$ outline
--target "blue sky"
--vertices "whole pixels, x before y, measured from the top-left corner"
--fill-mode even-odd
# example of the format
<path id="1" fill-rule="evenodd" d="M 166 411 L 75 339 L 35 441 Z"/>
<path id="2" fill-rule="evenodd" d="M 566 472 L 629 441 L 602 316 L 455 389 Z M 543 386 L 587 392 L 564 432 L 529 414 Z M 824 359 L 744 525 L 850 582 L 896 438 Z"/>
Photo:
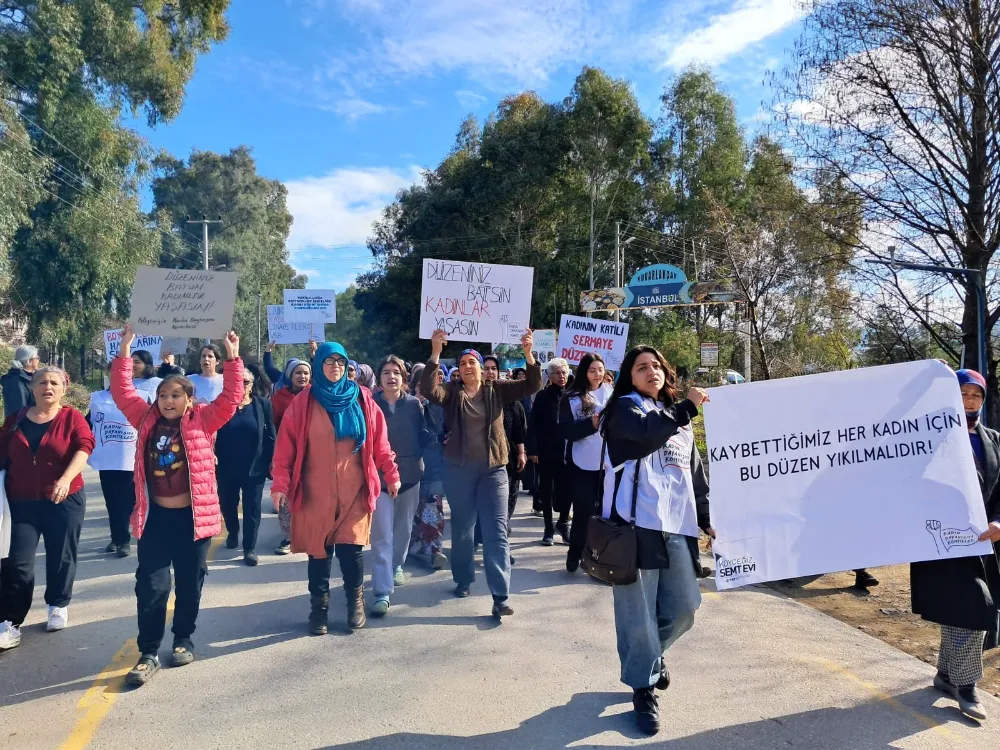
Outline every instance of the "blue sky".
<path id="1" fill-rule="evenodd" d="M 309 287 L 342 289 L 371 264 L 364 244 L 371 223 L 398 190 L 418 180 L 421 167 L 434 167 L 451 146 L 460 121 L 470 112 L 484 119 L 504 95 L 530 89 L 551 102 L 566 97 L 582 65 L 594 65 L 632 81 L 638 101 L 651 117 L 658 115 L 658 97 L 673 76 L 691 62 L 709 66 L 737 102 L 740 119 L 751 130 L 766 116 L 760 105 L 771 97 L 763 82 L 766 71 L 782 68 L 800 26 L 800 0 L 231 0 L 229 39 L 200 59 L 180 116 L 170 123 L 144 133 L 154 146 L 186 158 L 194 148 L 224 152 L 243 143 L 253 148 L 260 174 L 283 181 L 289 189 L 289 207 L 295 219 L 289 242 L 294 267 L 309 275 Z"/>

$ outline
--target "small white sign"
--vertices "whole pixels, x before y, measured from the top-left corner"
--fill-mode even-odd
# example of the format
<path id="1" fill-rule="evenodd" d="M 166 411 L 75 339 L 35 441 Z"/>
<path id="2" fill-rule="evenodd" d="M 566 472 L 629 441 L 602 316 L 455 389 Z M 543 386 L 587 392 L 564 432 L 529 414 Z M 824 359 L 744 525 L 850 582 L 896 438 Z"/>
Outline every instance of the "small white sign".
<path id="1" fill-rule="evenodd" d="M 131 352 L 142 350 L 149 352 L 155 363 L 159 361 L 163 337 L 158 335 L 148 335 L 136 334 L 131 346 Z M 104 343 L 106 360 L 110 361 L 119 355 L 121 335 L 121 329 L 104 331 Z"/>
<path id="2" fill-rule="evenodd" d="M 311 341 L 322 342 L 325 338 L 324 324 L 297 323 L 287 322 L 284 318 L 282 305 L 267 305 L 268 331 L 268 340 L 277 344 L 302 344 Z"/>
<path id="3" fill-rule="evenodd" d="M 701 367 L 717 367 L 719 364 L 719 345 L 716 343 L 703 343 L 700 345 L 701 363 Z"/>
<path id="4" fill-rule="evenodd" d="M 518 344 L 530 321 L 534 268 L 526 267 L 458 261 L 433 260 L 424 258 L 423 263 L 419 333 L 420 338 L 430 339 L 436 329 L 443 329 L 452 341 L 491 342 Z"/>
<path id="5" fill-rule="evenodd" d="M 578 364 L 586 353 L 600 353 L 608 370 L 619 370 L 626 352 L 629 324 L 594 318 L 566 315 L 561 315 L 557 352 L 559 357 L 565 358 L 570 364 Z"/>
<path id="6" fill-rule="evenodd" d="M 992 545 L 977 541 L 987 522 L 957 378 L 950 368 L 933 360 L 752 383 L 739 388 L 712 388 L 704 411 L 711 477 L 711 516 L 718 537 L 713 544 L 718 588 L 725 589 L 756 583 L 848 570 L 930 560 L 993 554 Z"/>
<path id="7" fill-rule="evenodd" d="M 321 326 L 326 323 L 336 323 L 336 292 L 331 290 L 297 289 L 285 289 L 283 311 L 285 323 L 296 323 L 317 324 Z"/>
<path id="8" fill-rule="evenodd" d="M 231 330 L 237 290 L 238 273 L 232 272 L 181 270 L 142 266 L 137 269 L 131 300 L 130 322 L 135 330 L 172 337 L 197 337 L 221 339 Z"/>

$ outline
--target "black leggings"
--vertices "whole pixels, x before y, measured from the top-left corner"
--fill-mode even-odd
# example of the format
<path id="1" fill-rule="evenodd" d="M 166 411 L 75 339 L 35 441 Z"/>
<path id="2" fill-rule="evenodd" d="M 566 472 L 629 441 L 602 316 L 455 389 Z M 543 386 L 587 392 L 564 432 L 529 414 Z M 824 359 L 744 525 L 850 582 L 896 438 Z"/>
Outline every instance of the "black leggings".
<path id="1" fill-rule="evenodd" d="M 346 591 L 353 591 L 363 585 L 363 545 L 339 544 L 333 546 L 326 546 L 327 558 L 317 558 L 310 556 L 308 560 L 308 572 L 309 592 L 313 599 L 328 597 L 330 589 L 330 578 L 332 571 L 332 562 L 334 553 L 339 563 Z"/>
<path id="2" fill-rule="evenodd" d="M 130 518 L 136 501 L 135 495 L 134 478 L 132 471 L 113 470 L 100 470 L 99 477 L 102 491 L 108 514 L 111 540 L 117 547 L 131 542 L 129 527 Z"/>
<path id="3" fill-rule="evenodd" d="M 579 561 L 582 556 L 586 541 L 590 517 L 599 511 L 602 495 L 601 472 L 583 470 L 572 464 L 565 466 L 564 478 L 567 488 L 568 500 L 572 503 L 573 517 L 570 538 L 568 557 Z"/>
<path id="4" fill-rule="evenodd" d="M 86 500 L 84 490 L 69 495 L 62 503 L 56 504 L 47 498 L 36 500 L 10 502 L 11 530 L 11 542 L 9 554 L 0 564 L 0 622 L 8 620 L 18 627 L 22 624 L 31 606 L 35 579 L 35 558 L 40 536 L 44 541 L 46 577 L 45 602 L 51 606 L 66 607 L 71 599 L 77 564 L 77 550 L 85 512 Z"/>

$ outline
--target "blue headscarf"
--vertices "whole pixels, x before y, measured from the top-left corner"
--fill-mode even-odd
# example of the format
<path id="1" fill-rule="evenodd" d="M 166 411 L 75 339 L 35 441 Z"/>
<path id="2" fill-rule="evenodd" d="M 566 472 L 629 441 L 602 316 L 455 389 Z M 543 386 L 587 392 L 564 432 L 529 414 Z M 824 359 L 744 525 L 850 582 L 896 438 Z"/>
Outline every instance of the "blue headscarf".
<path id="1" fill-rule="evenodd" d="M 349 380 L 345 366 L 344 375 L 334 384 L 324 375 L 323 362 L 326 358 L 338 355 L 348 360 L 347 353 L 343 346 L 336 342 L 323 342 L 318 348 L 313 360 L 313 382 L 312 393 L 320 404 L 328 413 L 338 439 L 354 438 L 356 442 L 355 454 L 362 448 L 367 436 L 366 424 L 360 401 L 360 387 L 357 382 Z"/>

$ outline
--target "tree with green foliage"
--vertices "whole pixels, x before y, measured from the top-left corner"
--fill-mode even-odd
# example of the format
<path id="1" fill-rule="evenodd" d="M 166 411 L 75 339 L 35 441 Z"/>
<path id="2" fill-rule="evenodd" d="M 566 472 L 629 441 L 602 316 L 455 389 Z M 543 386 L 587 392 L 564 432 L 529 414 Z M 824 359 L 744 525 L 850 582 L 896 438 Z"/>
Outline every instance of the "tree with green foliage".
<path id="1" fill-rule="evenodd" d="M 140 191 L 149 166 L 145 143 L 121 124 L 123 111 L 144 112 L 151 126 L 176 116 L 198 55 L 225 38 L 228 31 L 224 15 L 230 0 L 138 0 L 126 3 L 113 0 L 6 0 L 0 4 L 0 115 L 4 136 L 0 141 L 0 196 L 21 195 L 21 206 L 0 205 L 0 222 L 18 228 L 8 248 L 16 301 L 26 310 L 33 339 L 43 336 L 67 343 L 87 343 L 109 312 L 126 312 L 136 265 L 155 261 L 160 243 L 140 205 Z M 15 154 L 15 141 L 34 153 L 29 164 Z M 0 253 L 8 249 L 0 234 Z"/>
<path id="2" fill-rule="evenodd" d="M 152 187 L 155 209 L 173 231 L 162 236 L 159 261 L 160 267 L 201 268 L 203 263 L 201 248 L 183 239 L 188 217 L 221 219 L 221 224 L 210 226 L 210 267 L 240 273 L 234 322 L 246 351 L 255 350 L 258 315 L 258 294 L 260 299 L 262 326 L 266 326 L 265 305 L 281 303 L 283 288 L 304 288 L 306 279 L 297 275 L 288 262 L 289 256 L 286 244 L 292 221 L 287 205 L 287 190 L 281 182 L 259 176 L 249 147 L 241 146 L 223 154 L 196 150 L 186 162 L 163 154 L 154 161 L 156 172 Z"/>

